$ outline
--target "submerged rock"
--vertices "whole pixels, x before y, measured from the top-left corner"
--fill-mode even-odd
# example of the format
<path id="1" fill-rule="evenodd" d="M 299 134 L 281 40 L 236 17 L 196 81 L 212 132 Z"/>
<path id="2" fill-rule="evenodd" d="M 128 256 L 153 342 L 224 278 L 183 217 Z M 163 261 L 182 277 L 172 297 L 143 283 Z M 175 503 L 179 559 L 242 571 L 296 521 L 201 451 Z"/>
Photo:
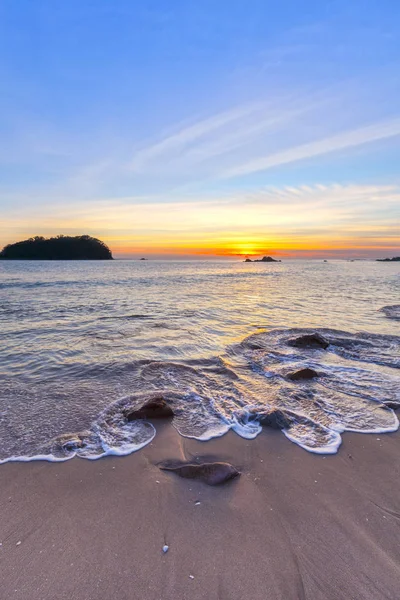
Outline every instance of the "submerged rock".
<path id="1" fill-rule="evenodd" d="M 285 411 L 278 409 L 273 409 L 268 413 L 259 415 L 259 420 L 261 425 L 270 427 L 276 429 L 285 429 L 290 427 L 291 421 L 285 412 Z"/>
<path id="2" fill-rule="evenodd" d="M 86 443 L 79 437 L 75 437 L 68 440 L 62 444 L 62 448 L 67 451 L 70 452 L 86 447 Z"/>
<path id="3" fill-rule="evenodd" d="M 138 408 L 126 409 L 123 413 L 125 417 L 128 421 L 133 421 L 139 419 L 155 419 L 170 418 L 174 416 L 173 410 L 163 397 L 155 397 L 150 400 Z"/>
<path id="4" fill-rule="evenodd" d="M 384 401 L 383 404 L 385 407 L 394 410 L 399 410 L 400 408 L 400 401 Z"/>
<path id="5" fill-rule="evenodd" d="M 304 368 L 294 372 L 287 374 L 287 378 L 293 381 L 305 380 L 309 380 L 317 377 L 320 375 L 314 369 L 308 368 Z"/>
<path id="6" fill-rule="evenodd" d="M 318 333 L 313 333 L 309 334 L 300 335 L 299 337 L 288 340 L 288 344 L 295 347 L 300 348 L 320 348 L 325 349 L 329 346 L 329 342 L 321 335 Z"/>
<path id="7" fill-rule="evenodd" d="M 56 438 L 53 439 L 50 444 L 52 447 L 54 452 L 74 452 L 87 446 L 87 442 L 86 440 L 91 433 L 87 431 L 83 431 L 75 434 L 70 433 L 62 434 Z"/>
<path id="8" fill-rule="evenodd" d="M 231 464 L 224 462 L 218 462 L 198 464 L 185 463 L 175 464 L 171 464 L 167 462 L 159 465 L 159 468 L 163 470 L 171 471 L 183 478 L 194 479 L 200 480 L 208 485 L 218 485 L 226 482 L 240 475 L 240 472 Z"/>
<path id="9" fill-rule="evenodd" d="M 40 449 L 39 454 L 44 455 L 52 455 L 58 458 L 68 458 L 82 450 L 87 448 L 90 438 L 91 432 L 86 431 L 75 433 L 67 433 L 59 435 L 43 445 Z"/>

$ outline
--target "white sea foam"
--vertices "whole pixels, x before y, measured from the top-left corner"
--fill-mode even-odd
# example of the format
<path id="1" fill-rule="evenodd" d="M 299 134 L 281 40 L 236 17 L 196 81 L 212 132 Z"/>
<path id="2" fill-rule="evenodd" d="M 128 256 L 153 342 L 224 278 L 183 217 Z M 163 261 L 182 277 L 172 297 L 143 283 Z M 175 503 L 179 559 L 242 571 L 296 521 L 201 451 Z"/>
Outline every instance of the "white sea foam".
<path id="1" fill-rule="evenodd" d="M 296 431 L 291 429 L 286 431 L 284 428 L 283 433 L 288 439 L 309 452 L 319 454 L 336 454 L 342 442 L 341 435 L 333 431 L 327 432 L 328 436 L 327 442 L 323 443 L 319 442 L 317 446 L 311 432 L 307 434 L 298 435 Z"/>
<path id="2" fill-rule="evenodd" d="M 399 427 L 399 420 L 392 409 L 384 406 L 384 402 L 397 403 L 400 399 L 400 379 L 398 375 L 400 364 L 400 340 L 393 336 L 348 333 L 334 330 L 282 329 L 257 333 L 227 349 L 226 355 L 190 366 L 179 362 L 152 361 L 143 365 L 131 381 L 133 393 L 122 397 L 104 408 L 86 431 L 57 436 L 28 455 L 6 457 L 0 462 L 42 460 L 61 462 L 77 457 L 93 460 L 112 455 L 121 456 L 140 450 L 154 439 L 156 428 L 144 420 L 130 421 L 126 416 L 129 411 L 140 407 L 156 395 L 163 398 L 171 407 L 174 413 L 172 424 L 182 436 L 204 441 L 225 435 L 229 430 L 246 439 L 254 439 L 262 430 L 266 415 L 278 413 L 276 425 L 289 440 L 310 452 L 321 454 L 332 454 L 338 451 L 344 431 L 379 434 L 396 431 Z M 326 347 L 299 347 L 292 342 L 296 337 L 315 333 L 323 336 L 330 345 Z M 314 369 L 319 376 L 309 380 L 294 381 L 287 376 L 306 367 Z"/>
<path id="3" fill-rule="evenodd" d="M 23 456 L 25 455 L 17 456 L 11 456 L 7 458 L 0 460 L 0 464 L 4 464 L 10 462 L 28 462 L 35 461 L 60 462 L 64 462 L 69 460 L 73 458 L 76 454 L 75 453 L 70 456 L 64 457 L 63 458 L 57 457 L 51 454 L 39 454 L 31 456 Z"/>

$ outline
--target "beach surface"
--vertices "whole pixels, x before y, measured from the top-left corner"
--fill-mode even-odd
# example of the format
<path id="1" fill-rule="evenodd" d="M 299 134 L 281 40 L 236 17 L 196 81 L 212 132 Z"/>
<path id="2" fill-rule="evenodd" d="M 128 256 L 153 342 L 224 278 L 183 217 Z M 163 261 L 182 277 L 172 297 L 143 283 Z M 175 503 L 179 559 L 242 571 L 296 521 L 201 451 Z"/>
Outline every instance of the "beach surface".
<path id="1" fill-rule="evenodd" d="M 384 600 L 398 600 L 400 584 L 400 437 L 397 433 L 381 435 L 346 434 L 338 454 L 327 456 L 312 454 L 291 443 L 278 431 L 265 430 L 252 442 L 231 433 L 206 443 L 181 437 L 170 424 L 157 424 L 157 435 L 149 446 L 127 457 L 110 457 L 95 461 L 75 459 L 62 463 L 35 462 L 0 465 L 0 527 L 1 597 L 18 600 L 184 600 Z M 242 476 L 224 485 L 213 487 L 159 469 L 157 463 L 166 459 L 192 460 L 200 459 L 225 460 L 239 468 Z"/>

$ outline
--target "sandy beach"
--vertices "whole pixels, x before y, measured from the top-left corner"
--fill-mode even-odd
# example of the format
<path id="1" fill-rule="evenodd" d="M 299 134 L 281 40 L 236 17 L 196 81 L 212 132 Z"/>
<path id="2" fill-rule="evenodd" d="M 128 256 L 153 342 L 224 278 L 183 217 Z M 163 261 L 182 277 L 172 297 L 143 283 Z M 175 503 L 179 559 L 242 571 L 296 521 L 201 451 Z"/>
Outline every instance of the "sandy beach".
<path id="1" fill-rule="evenodd" d="M 290 442 L 279 432 L 266 430 L 253 441 L 247 441 L 232 433 L 206 443 L 180 437 L 170 424 L 157 424 L 158 434 L 150 446 L 127 457 L 90 461 L 77 458 L 65 463 L 9 463 L 0 467 L 1 515 L 0 519 L 1 597 L 19 600 L 134 600 L 138 599 L 277 600 L 398 600 L 400 585 L 400 483 L 399 462 L 400 438 L 399 434 L 377 435 L 346 434 L 338 455 L 326 456 L 308 453 Z M 156 464 L 167 458 L 196 461 L 196 459 L 227 460 L 240 469 L 242 476 L 224 485 L 213 487 L 160 470 Z M 164 555 L 162 548 L 166 544 L 170 548 Z"/>
<path id="2" fill-rule="evenodd" d="M 0 600 L 400 600 L 400 0 L 374 1 L 151 0 L 0 0 L 0 269 Z"/>

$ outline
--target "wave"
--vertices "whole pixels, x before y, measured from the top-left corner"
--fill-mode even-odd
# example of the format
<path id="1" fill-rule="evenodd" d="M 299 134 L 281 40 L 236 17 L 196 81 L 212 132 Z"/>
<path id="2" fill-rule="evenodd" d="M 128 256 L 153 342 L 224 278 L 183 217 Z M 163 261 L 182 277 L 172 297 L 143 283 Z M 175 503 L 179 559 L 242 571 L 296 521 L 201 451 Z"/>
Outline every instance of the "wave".
<path id="1" fill-rule="evenodd" d="M 139 361 L 130 372 L 132 393 L 112 402 L 94 420 L 89 428 L 81 432 L 64 433 L 39 446 L 32 455 L 7 457 L 2 461 L 43 459 L 55 461 L 68 460 L 76 456 L 93 460 L 110 454 L 125 455 L 140 449 L 152 441 L 156 433 L 154 425 L 146 420 L 128 420 L 127 413 L 143 406 L 154 397 L 161 398 L 171 407 L 173 413 L 172 424 L 182 436 L 205 440 L 224 435 L 230 429 L 246 439 L 254 439 L 264 428 L 277 427 L 290 440 L 308 451 L 316 453 L 336 453 L 341 443 L 343 432 L 378 433 L 392 432 L 398 429 L 399 421 L 393 409 L 400 406 L 400 337 L 365 333 L 352 333 L 330 329 L 281 328 L 256 333 L 229 347 L 222 356 L 185 362 Z"/>

